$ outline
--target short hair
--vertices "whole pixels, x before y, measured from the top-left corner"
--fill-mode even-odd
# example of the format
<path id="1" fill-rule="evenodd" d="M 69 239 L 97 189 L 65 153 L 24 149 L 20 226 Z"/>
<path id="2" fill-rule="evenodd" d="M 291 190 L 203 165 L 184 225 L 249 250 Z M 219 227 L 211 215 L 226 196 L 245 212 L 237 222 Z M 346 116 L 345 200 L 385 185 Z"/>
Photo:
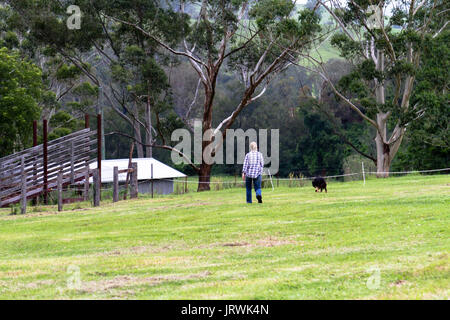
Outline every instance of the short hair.
<path id="1" fill-rule="evenodd" d="M 250 150 L 253 151 L 257 151 L 257 143 L 255 142 L 251 142 L 250 145 Z"/>

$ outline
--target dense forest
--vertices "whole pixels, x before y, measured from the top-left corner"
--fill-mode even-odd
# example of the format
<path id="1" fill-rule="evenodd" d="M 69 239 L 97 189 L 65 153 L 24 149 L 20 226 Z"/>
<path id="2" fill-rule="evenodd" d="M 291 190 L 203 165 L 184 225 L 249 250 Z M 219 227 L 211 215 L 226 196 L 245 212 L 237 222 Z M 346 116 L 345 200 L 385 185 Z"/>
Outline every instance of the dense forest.
<path id="1" fill-rule="evenodd" d="M 191 175 L 238 174 L 242 168 L 238 165 L 175 165 L 171 163 L 171 133 L 178 128 L 192 129 L 193 120 L 202 121 L 204 128 L 280 129 L 280 177 L 291 174 L 308 176 L 341 174 L 348 170 L 358 170 L 362 161 L 375 170 L 422 170 L 448 167 L 450 162 L 448 85 L 449 57 L 448 2 L 426 0 L 411 13 L 406 5 L 391 9 L 382 29 L 364 29 L 367 17 L 355 10 L 368 7 L 367 1 L 350 1 L 342 8 L 337 1 L 332 8 L 314 0 L 302 5 L 283 0 L 239 1 L 154 1 L 150 0 L 116 1 L 54 1 L 26 0 L 22 1 L 0 1 L 0 157 L 32 146 L 31 121 L 48 119 L 51 140 L 84 127 L 84 115 L 104 114 L 105 159 L 127 158 L 134 142 L 134 157 L 154 157 Z M 79 17 L 81 29 L 67 27 Z M 78 5 L 82 13 L 66 10 L 72 4 Z M 352 39 L 359 32 L 361 41 Z"/>

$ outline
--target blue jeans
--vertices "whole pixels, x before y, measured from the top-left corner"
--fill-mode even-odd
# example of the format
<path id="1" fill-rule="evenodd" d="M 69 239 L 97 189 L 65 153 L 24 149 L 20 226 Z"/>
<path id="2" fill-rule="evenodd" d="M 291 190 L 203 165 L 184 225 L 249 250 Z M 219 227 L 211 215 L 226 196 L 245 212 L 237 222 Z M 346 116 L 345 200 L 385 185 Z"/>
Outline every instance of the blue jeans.
<path id="1" fill-rule="evenodd" d="M 256 178 L 254 178 L 246 177 L 246 197 L 247 203 L 252 203 L 252 182 L 257 196 L 261 196 L 262 193 L 261 190 L 262 176 L 260 175 Z"/>

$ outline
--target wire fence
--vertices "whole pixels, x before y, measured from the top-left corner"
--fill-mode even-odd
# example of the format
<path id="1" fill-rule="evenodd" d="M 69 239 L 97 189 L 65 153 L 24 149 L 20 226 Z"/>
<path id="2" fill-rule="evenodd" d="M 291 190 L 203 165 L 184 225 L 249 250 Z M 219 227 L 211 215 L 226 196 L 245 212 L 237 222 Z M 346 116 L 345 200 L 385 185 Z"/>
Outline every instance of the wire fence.
<path id="1" fill-rule="evenodd" d="M 182 194 L 188 192 L 196 191 L 199 184 L 210 184 L 210 190 L 221 190 L 233 188 L 245 188 L 245 183 L 241 177 L 242 176 L 224 176 L 212 177 L 209 182 L 198 182 L 198 176 L 190 178 L 186 180 L 174 180 L 175 185 L 174 190 L 174 194 Z M 338 175 L 321 176 L 328 181 L 337 181 L 342 182 L 360 180 L 364 181 L 374 176 L 387 174 L 392 175 L 425 174 L 442 172 L 441 173 L 450 171 L 450 168 L 427 170 L 401 171 L 385 172 L 365 171 L 363 166 L 360 172 L 347 173 Z M 262 180 L 262 188 L 273 188 L 286 187 L 291 188 L 309 186 L 308 182 L 315 179 L 315 177 L 307 177 L 301 174 L 291 174 L 287 177 L 281 178 L 277 176 L 273 176 L 268 174 L 264 174 Z M 169 179 L 163 179 L 169 181 L 173 181 Z"/>
<path id="2" fill-rule="evenodd" d="M 173 194 L 178 195 L 197 191 L 199 183 L 209 183 L 211 191 L 217 191 L 235 188 L 245 188 L 245 183 L 239 174 L 234 176 L 211 176 L 209 182 L 198 182 L 199 176 L 186 177 L 185 179 L 175 179 L 143 180 L 138 182 L 138 186 L 147 185 L 161 181 L 173 183 Z M 379 174 L 400 175 L 423 174 L 443 173 L 447 174 L 450 170 L 449 168 L 426 170 L 400 171 L 383 172 L 367 171 L 363 169 L 359 172 L 348 173 L 337 175 L 322 176 L 328 182 L 339 182 L 360 180 L 364 182 Z M 94 193 L 93 185 L 91 184 L 87 195 L 85 195 L 85 190 L 79 185 L 74 184 L 63 188 L 62 192 L 66 210 L 72 210 L 79 209 L 91 206 Z M 301 188 L 306 186 L 310 186 L 310 182 L 316 177 L 308 177 L 301 174 L 291 174 L 287 177 L 281 177 L 264 174 L 262 181 L 262 189 L 289 188 Z M 101 197 L 102 201 L 112 201 L 113 197 L 113 184 L 103 184 L 101 188 Z M 119 185 L 119 199 L 130 199 L 131 189 L 131 185 Z M 58 204 L 58 197 L 57 190 L 49 190 L 48 197 L 49 205 L 53 206 Z M 46 210 L 38 205 L 43 202 L 38 200 L 32 211 L 37 212 Z M 158 193 L 158 189 L 155 185 L 154 197 L 161 197 L 166 195 Z M 19 210 L 17 205 L 11 207 L 11 213 L 13 214 Z M 139 197 L 150 197 L 150 194 L 145 194 L 139 193 Z"/>

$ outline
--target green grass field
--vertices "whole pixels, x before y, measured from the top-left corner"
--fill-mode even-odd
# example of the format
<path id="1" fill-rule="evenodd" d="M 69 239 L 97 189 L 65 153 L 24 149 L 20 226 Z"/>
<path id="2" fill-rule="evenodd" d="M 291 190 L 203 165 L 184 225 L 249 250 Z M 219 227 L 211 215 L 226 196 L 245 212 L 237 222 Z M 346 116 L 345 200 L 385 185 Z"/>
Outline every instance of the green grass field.
<path id="1" fill-rule="evenodd" d="M 449 262 L 450 236 L 450 180 L 448 175 L 424 176 L 415 175 L 381 180 L 370 179 L 365 186 L 359 181 L 329 183 L 329 193 L 316 194 L 313 187 L 264 189 L 264 204 L 246 205 L 244 189 L 231 189 L 198 194 L 192 192 L 184 195 L 124 201 L 117 204 L 103 203 L 101 208 L 69 209 L 57 215 L 54 207 L 42 208 L 41 212 L 12 216 L 9 209 L 0 210 L 0 299 L 290 299 L 448 299 L 450 284 Z"/>

